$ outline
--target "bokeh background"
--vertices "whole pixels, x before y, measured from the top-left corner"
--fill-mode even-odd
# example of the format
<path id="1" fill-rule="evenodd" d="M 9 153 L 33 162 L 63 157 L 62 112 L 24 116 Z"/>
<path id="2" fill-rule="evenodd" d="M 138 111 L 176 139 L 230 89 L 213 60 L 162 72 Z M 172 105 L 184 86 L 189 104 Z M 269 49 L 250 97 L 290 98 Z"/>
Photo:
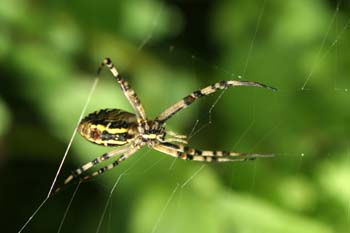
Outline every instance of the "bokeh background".
<path id="1" fill-rule="evenodd" d="M 178 160 L 145 148 L 114 170 L 80 186 L 63 223 L 63 216 L 76 185 L 71 186 L 50 199 L 22 232 L 57 232 L 61 223 L 60 232 L 235 232 L 240 233 L 257 232 L 324 233 L 350 231 L 350 143 L 349 136 L 350 109 L 350 30 L 350 6 L 348 1 L 317 0 L 181 1 L 148 0 L 144 1 L 81 1 L 0 0 L 0 170 L 1 232 L 17 232 L 46 196 L 94 80 L 97 68 L 104 57 L 109 56 L 137 92 L 150 118 L 154 117 L 167 107 L 192 91 L 220 80 L 239 79 L 258 81 L 279 88 L 277 93 L 253 87 L 235 88 L 204 98 L 169 121 L 167 126 L 178 133 L 191 135 L 190 145 L 199 148 L 275 154 L 274 158 L 239 163 L 207 164 Z M 132 110 L 109 72 L 104 71 L 86 112 L 104 108 Z M 76 167 L 111 149 L 93 145 L 77 135 L 59 177 L 58 184 Z M 116 188 L 110 193 L 117 180 Z"/>

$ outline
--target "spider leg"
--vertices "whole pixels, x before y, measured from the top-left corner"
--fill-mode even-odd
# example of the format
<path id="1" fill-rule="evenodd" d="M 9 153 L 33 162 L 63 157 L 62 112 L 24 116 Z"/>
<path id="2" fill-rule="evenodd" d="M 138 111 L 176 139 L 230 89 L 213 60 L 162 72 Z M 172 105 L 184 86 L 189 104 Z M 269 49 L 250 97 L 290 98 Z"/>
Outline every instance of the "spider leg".
<path id="1" fill-rule="evenodd" d="M 167 135 L 168 135 L 172 137 L 173 137 L 186 140 L 187 138 L 187 136 L 185 135 L 180 135 L 170 130 L 168 130 L 166 131 Z"/>
<path id="2" fill-rule="evenodd" d="M 166 121 L 178 112 L 183 109 L 187 107 L 200 97 L 209 95 L 219 90 L 221 90 L 229 87 L 244 86 L 252 86 L 269 89 L 274 91 L 278 90 L 274 88 L 261 83 L 248 81 L 242 81 L 230 80 L 228 81 L 222 81 L 211 85 L 201 89 L 193 92 L 162 112 L 162 113 L 155 119 L 161 123 L 163 123 Z"/>
<path id="3" fill-rule="evenodd" d="M 240 161 L 253 160 L 260 157 L 273 157 L 273 154 L 268 154 L 262 155 L 264 154 L 244 153 L 233 152 L 221 151 L 216 151 L 200 150 L 188 147 L 181 144 L 180 145 L 176 144 L 168 143 L 161 143 L 152 146 L 154 149 L 166 154 L 170 155 L 174 157 L 186 160 L 202 161 L 211 162 L 221 162 Z"/>
<path id="4" fill-rule="evenodd" d="M 164 139 L 159 139 L 159 141 L 163 143 L 172 142 L 177 142 L 183 144 L 188 144 L 187 140 L 187 136 L 185 135 L 181 135 L 174 133 L 176 132 L 170 131 L 166 131 L 166 135 L 167 135 L 171 136 Z"/>
<path id="5" fill-rule="evenodd" d="M 146 114 L 144 109 L 140 101 L 140 100 L 135 92 L 119 73 L 113 64 L 110 58 L 105 58 L 98 69 L 97 73 L 99 74 L 104 66 L 107 66 L 114 77 L 119 84 L 124 94 L 128 100 L 135 112 L 139 124 L 140 126 L 143 122 L 148 128 L 148 125 L 146 119 Z"/>
<path id="6" fill-rule="evenodd" d="M 119 154 L 125 153 L 130 150 L 131 145 L 128 146 L 123 148 L 119 148 L 115 150 L 105 153 L 102 155 L 83 165 L 77 169 L 73 171 L 71 175 L 66 178 L 63 185 L 66 185 L 76 178 L 80 176 L 80 175 L 94 166 L 100 163 L 109 159 L 110 158 L 115 156 Z M 57 188 L 56 191 L 57 192 L 62 188 Z"/>
<path id="7" fill-rule="evenodd" d="M 165 138 L 167 139 L 160 141 L 162 142 L 169 143 L 167 142 L 171 143 L 169 142 L 175 142 L 184 144 L 188 144 L 189 143 L 185 140 L 180 138 L 172 137 L 170 138 Z"/>
<path id="8" fill-rule="evenodd" d="M 82 179 L 85 181 L 90 179 L 95 176 L 101 175 L 103 173 L 112 169 L 131 156 L 138 150 L 141 148 L 139 147 L 135 147 L 129 150 L 129 151 L 122 155 L 117 159 L 113 162 L 109 164 L 104 167 L 101 168 L 94 172 L 89 175 L 83 177 Z"/>

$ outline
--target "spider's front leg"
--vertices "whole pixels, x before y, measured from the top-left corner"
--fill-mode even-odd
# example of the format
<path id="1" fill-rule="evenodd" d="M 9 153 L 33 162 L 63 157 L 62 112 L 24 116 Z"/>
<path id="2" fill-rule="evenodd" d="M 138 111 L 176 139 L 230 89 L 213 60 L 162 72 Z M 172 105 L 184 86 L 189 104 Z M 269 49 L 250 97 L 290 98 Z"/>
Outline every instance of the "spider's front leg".
<path id="1" fill-rule="evenodd" d="M 227 81 L 221 81 L 201 89 L 193 92 L 168 108 L 159 115 L 156 119 L 157 122 L 163 123 L 169 119 L 178 112 L 183 109 L 187 107 L 195 101 L 201 97 L 209 95 L 218 91 L 229 87 L 244 86 L 253 86 L 267 89 L 275 91 L 278 89 L 266 85 L 261 83 L 256 82 L 246 81 L 229 80 Z"/>
<path id="2" fill-rule="evenodd" d="M 158 144 L 152 146 L 154 149 L 166 154 L 171 155 L 171 156 L 185 160 L 203 161 L 210 162 L 221 162 L 240 161 L 253 160 L 257 158 L 270 157 L 275 156 L 271 154 L 265 154 L 243 153 L 234 152 L 220 151 L 216 151 L 200 150 L 188 147 L 181 144 L 176 144 L 165 142 Z"/>
<path id="3" fill-rule="evenodd" d="M 187 137 L 186 135 L 181 135 L 174 133 L 176 132 L 170 131 L 166 131 L 166 134 L 170 136 L 170 137 L 164 139 L 162 142 L 175 142 L 183 144 L 188 144 Z"/>
<path id="4" fill-rule="evenodd" d="M 119 73 L 116 68 L 113 64 L 110 58 L 105 58 L 98 69 L 97 73 L 99 74 L 104 66 L 107 66 L 114 77 L 119 84 L 124 94 L 128 100 L 134 110 L 135 114 L 136 114 L 138 123 L 139 125 L 144 124 L 147 129 L 148 127 L 146 114 L 144 109 L 140 101 L 140 100 L 135 92 Z"/>

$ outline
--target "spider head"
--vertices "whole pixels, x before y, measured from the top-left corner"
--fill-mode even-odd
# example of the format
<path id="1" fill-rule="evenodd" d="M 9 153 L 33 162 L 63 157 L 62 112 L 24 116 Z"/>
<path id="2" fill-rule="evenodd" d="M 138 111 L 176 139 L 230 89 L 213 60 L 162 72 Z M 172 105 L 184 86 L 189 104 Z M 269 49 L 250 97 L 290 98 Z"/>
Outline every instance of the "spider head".
<path id="1" fill-rule="evenodd" d="M 163 141 L 165 136 L 165 128 L 163 125 L 156 121 L 148 121 L 149 128 L 147 129 L 141 126 L 138 130 L 139 130 L 140 134 L 143 139 L 143 141 Z"/>

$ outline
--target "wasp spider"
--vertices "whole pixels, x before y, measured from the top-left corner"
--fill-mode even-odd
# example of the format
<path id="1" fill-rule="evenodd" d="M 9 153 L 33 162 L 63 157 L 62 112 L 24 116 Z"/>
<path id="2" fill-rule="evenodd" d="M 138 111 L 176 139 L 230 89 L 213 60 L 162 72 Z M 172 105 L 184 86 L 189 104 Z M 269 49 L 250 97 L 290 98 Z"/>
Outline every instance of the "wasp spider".
<path id="1" fill-rule="evenodd" d="M 97 111 L 86 116 L 80 123 L 78 130 L 81 135 L 89 141 L 96 144 L 107 146 L 117 147 L 117 148 L 94 159 L 74 171 L 69 175 L 63 183 L 66 184 L 78 177 L 80 177 L 85 180 L 103 173 L 113 168 L 131 156 L 142 147 L 147 145 L 151 148 L 177 158 L 185 160 L 190 160 L 212 162 L 242 161 L 254 159 L 258 157 L 271 157 L 272 155 L 255 154 L 221 151 L 216 151 L 200 150 L 192 148 L 186 146 L 187 142 L 185 135 L 178 135 L 170 131 L 165 131 L 165 122 L 177 113 L 191 104 L 201 97 L 206 96 L 215 92 L 229 87 L 244 86 L 253 86 L 273 90 L 277 89 L 257 82 L 231 80 L 227 81 L 222 81 L 193 92 L 162 112 L 159 116 L 152 120 L 147 119 L 144 109 L 136 93 L 118 72 L 109 58 L 105 58 L 99 68 L 98 74 L 104 66 L 107 66 L 118 83 L 133 109 L 135 113 L 131 113 L 118 109 L 106 109 Z M 102 162 L 108 160 L 112 160 L 108 165 L 88 175 L 82 175 L 87 171 Z"/>

